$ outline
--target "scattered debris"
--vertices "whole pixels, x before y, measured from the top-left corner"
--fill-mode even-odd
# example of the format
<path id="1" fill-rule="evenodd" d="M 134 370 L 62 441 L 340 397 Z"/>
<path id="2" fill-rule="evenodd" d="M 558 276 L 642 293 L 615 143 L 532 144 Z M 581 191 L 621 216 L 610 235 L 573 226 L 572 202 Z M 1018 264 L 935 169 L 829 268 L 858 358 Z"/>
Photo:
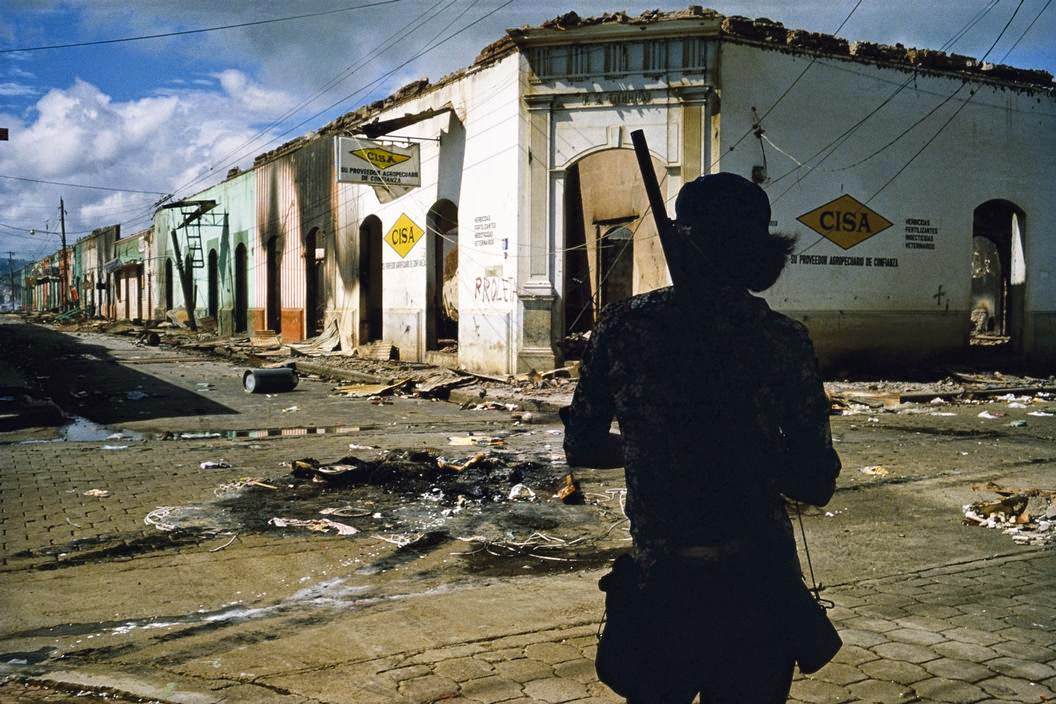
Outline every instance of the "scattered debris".
<path id="1" fill-rule="evenodd" d="M 110 496 L 110 491 L 101 489 L 90 489 L 82 493 L 83 495 L 88 497 L 105 498 Z"/>
<path id="2" fill-rule="evenodd" d="M 501 438 L 482 435 L 469 435 L 465 436 L 449 436 L 449 445 L 454 446 L 470 446 L 493 445 L 500 445 L 504 443 Z"/>
<path id="3" fill-rule="evenodd" d="M 386 396 L 392 394 L 408 385 L 412 381 L 409 379 L 402 379 L 390 384 L 370 384 L 366 383 L 342 385 L 335 388 L 334 393 L 340 395 L 356 398 L 364 398 Z"/>
<path id="4" fill-rule="evenodd" d="M 974 502 L 963 507 L 964 523 L 994 529 L 1000 529 L 1019 545 L 1048 545 L 1056 540 L 1056 492 L 1034 488 L 1016 489 L 1002 487 L 992 482 L 971 487 L 973 491 L 992 491 L 1002 497 L 998 500 Z"/>
<path id="5" fill-rule="evenodd" d="M 1032 411 L 1027 413 L 1027 415 L 1035 417 L 1053 417 L 1055 414 L 1049 412 L 1041 411 Z"/>
<path id="6" fill-rule="evenodd" d="M 518 483 L 511 488 L 507 499 L 511 501 L 519 499 L 524 499 L 530 501 L 535 501 L 536 495 L 533 490 L 522 483 Z"/>
<path id="7" fill-rule="evenodd" d="M 561 486 L 556 495 L 559 500 L 566 504 L 580 504 L 584 502 L 584 496 L 581 490 L 578 480 L 577 481 L 571 472 L 564 476 Z"/>
<path id="8" fill-rule="evenodd" d="M 1023 420 L 1014 420 L 1009 423 L 1009 427 L 1014 427 L 1018 428 L 1027 426 L 1027 421 Z"/>
<path id="9" fill-rule="evenodd" d="M 860 472 L 867 475 L 883 477 L 887 476 L 891 473 L 886 467 L 877 465 L 878 466 L 866 466 L 859 469 Z"/>
<path id="10" fill-rule="evenodd" d="M 103 445 L 101 449 L 107 451 L 118 451 L 128 449 L 129 445 Z"/>
<path id="11" fill-rule="evenodd" d="M 984 410 L 978 414 L 978 417 L 986 419 L 998 419 L 1004 417 L 1006 414 L 1000 411 L 996 411 L 992 412 L 987 410 Z"/>
<path id="12" fill-rule="evenodd" d="M 269 524 L 279 528 L 294 527 L 302 527 L 314 532 L 328 532 L 332 530 L 336 531 L 338 535 L 345 536 L 353 535 L 359 532 L 357 529 L 349 525 L 337 522 L 330 519 L 301 519 L 274 517 L 268 521 Z"/>
<path id="13" fill-rule="evenodd" d="M 222 434 L 214 432 L 185 432 L 180 434 L 180 439 L 205 439 L 220 438 Z"/>
<path id="14" fill-rule="evenodd" d="M 225 469 L 233 467 L 230 463 L 223 459 L 215 460 L 201 462 L 199 466 L 201 470 Z"/>
<path id="15" fill-rule="evenodd" d="M 249 486 L 259 487 L 271 490 L 278 490 L 278 487 L 264 482 L 262 478 L 252 477 L 243 477 L 235 481 L 222 484 L 214 489 L 214 495 L 219 498 L 236 493 Z"/>
<path id="16" fill-rule="evenodd" d="M 149 396 L 144 392 L 136 390 L 126 392 L 126 398 L 129 400 L 136 401 L 143 400 Z"/>
<path id="17" fill-rule="evenodd" d="M 282 409 L 281 413 L 287 413 L 296 412 L 300 410 L 298 406 L 295 405 L 293 406 Z"/>
<path id="18" fill-rule="evenodd" d="M 222 545 L 210 549 L 209 552 L 217 552 L 224 549 L 229 546 L 238 538 L 238 534 L 236 532 L 227 542 Z"/>

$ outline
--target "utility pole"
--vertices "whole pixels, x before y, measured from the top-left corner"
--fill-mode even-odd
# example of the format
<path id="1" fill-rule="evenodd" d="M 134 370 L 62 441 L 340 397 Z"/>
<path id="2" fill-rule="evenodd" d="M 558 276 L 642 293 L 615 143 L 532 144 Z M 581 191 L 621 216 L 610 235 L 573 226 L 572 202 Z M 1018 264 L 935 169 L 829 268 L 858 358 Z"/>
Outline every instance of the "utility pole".
<path id="1" fill-rule="evenodd" d="M 63 312 L 68 310 L 68 293 L 67 250 L 65 220 L 65 211 L 63 198 L 60 196 L 60 226 L 61 238 L 60 271 L 61 278 L 60 287 L 60 298 Z"/>
<path id="2" fill-rule="evenodd" d="M 15 276 L 13 260 L 14 252 L 9 250 L 9 268 L 10 290 L 10 297 L 13 308 L 15 307 L 16 288 L 15 283 Z"/>

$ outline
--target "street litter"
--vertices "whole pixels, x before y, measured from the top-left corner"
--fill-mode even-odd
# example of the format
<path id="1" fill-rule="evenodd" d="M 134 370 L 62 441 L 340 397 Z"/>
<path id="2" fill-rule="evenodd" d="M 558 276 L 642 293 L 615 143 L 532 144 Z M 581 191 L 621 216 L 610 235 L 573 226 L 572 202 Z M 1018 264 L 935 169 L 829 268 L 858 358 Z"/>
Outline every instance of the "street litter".
<path id="1" fill-rule="evenodd" d="M 110 496 L 110 491 L 106 490 L 98 489 L 91 489 L 84 492 L 83 493 L 84 496 L 100 498 L 105 498 Z"/>
<path id="2" fill-rule="evenodd" d="M 180 434 L 180 439 L 208 439 L 221 437 L 221 433 L 209 432 L 200 432 L 196 433 L 192 432 L 185 432 Z"/>
<path id="3" fill-rule="evenodd" d="M 126 397 L 128 400 L 137 401 L 142 400 L 148 397 L 148 394 L 138 390 L 134 390 L 126 393 Z"/>
<path id="4" fill-rule="evenodd" d="M 860 472 L 867 475 L 884 477 L 889 475 L 890 471 L 886 468 L 882 466 L 866 466 L 859 469 Z"/>
<path id="5" fill-rule="evenodd" d="M 1019 402 L 1010 402 L 1007 407 L 1011 409 L 1020 409 L 1027 408 L 1027 405 Z"/>
<path id="6" fill-rule="evenodd" d="M 128 449 L 128 445 L 104 445 L 101 449 L 108 451 L 116 451 Z"/>
<path id="7" fill-rule="evenodd" d="M 998 500 L 974 502 L 963 506 L 964 523 L 993 529 L 1001 529 L 1003 533 L 1011 536 L 1014 543 L 1026 545 L 1048 545 L 1056 540 L 1056 492 L 1034 488 L 1015 489 L 1002 487 L 992 482 L 972 486 L 972 491 L 992 491 L 1002 497 Z"/>
<path id="8" fill-rule="evenodd" d="M 200 382 L 195 385 L 198 390 L 204 391 L 215 390 L 215 385 L 209 382 Z"/>
<path id="9" fill-rule="evenodd" d="M 358 530 L 351 526 L 328 519 L 312 519 L 308 520 L 277 517 L 273 517 L 268 522 L 269 524 L 279 528 L 294 527 L 302 527 L 314 532 L 328 532 L 332 530 L 336 531 L 338 535 L 347 536 L 357 534 Z"/>
<path id="10" fill-rule="evenodd" d="M 503 442 L 500 438 L 481 435 L 469 435 L 467 436 L 449 436 L 449 445 L 454 446 L 496 445 L 503 444 Z"/>
<path id="11" fill-rule="evenodd" d="M 584 502 L 584 496 L 580 488 L 579 482 L 575 478 L 572 473 L 567 473 L 562 480 L 562 485 L 555 496 L 565 504 L 580 504 Z"/>
<path id="12" fill-rule="evenodd" d="M 123 433 L 119 432 L 107 436 L 105 439 L 108 440 L 120 440 L 126 437 Z"/>
<path id="13" fill-rule="evenodd" d="M 496 410 L 514 412 L 519 410 L 519 405 L 512 403 L 502 403 L 491 401 L 493 402 L 475 403 L 470 403 L 463 407 L 464 409 L 471 410 Z"/>
<path id="14" fill-rule="evenodd" d="M 1026 427 L 1028 423 L 1024 420 L 1014 420 L 1009 423 L 1009 427 Z"/>
<path id="15" fill-rule="evenodd" d="M 471 468 L 479 464 L 488 458 L 487 453 L 479 452 L 474 455 L 465 462 L 461 464 L 451 463 L 446 460 L 442 457 L 437 457 L 437 468 L 444 470 L 451 470 L 457 472 L 461 472 Z"/>
<path id="16" fill-rule="evenodd" d="M 985 410 L 978 414 L 978 417 L 986 419 L 997 419 L 1005 416 L 1006 413 L 999 411 L 992 412 Z"/>
<path id="17" fill-rule="evenodd" d="M 930 415 L 933 416 L 948 417 L 957 416 L 957 414 L 953 412 L 931 412 Z"/>
<path id="18" fill-rule="evenodd" d="M 202 470 L 223 469 L 233 467 L 230 463 L 223 459 L 200 462 L 200 469 Z"/>
<path id="19" fill-rule="evenodd" d="M 299 407 L 295 405 L 293 406 L 282 409 L 281 413 L 287 413 L 299 411 Z"/>
<path id="20" fill-rule="evenodd" d="M 511 487 L 508 497 L 511 501 L 519 499 L 524 499 L 530 501 L 534 501 L 536 497 L 535 493 L 532 489 L 521 483 L 519 483 Z"/>
<path id="21" fill-rule="evenodd" d="M 418 533 L 416 534 L 397 534 L 387 535 L 373 534 L 374 538 L 397 546 L 397 548 L 403 548 L 420 540 L 424 537 L 425 533 Z"/>
<path id="22" fill-rule="evenodd" d="M 222 484 L 214 489 L 214 495 L 219 498 L 236 493 L 249 486 L 259 487 L 271 490 L 278 490 L 278 487 L 264 482 L 262 478 L 248 477 L 243 477 L 235 481 Z"/>
<path id="23" fill-rule="evenodd" d="M 339 386 L 334 389 L 335 394 L 356 398 L 363 398 L 389 395 L 409 384 L 411 379 L 403 379 L 391 384 L 351 384 Z"/>
<path id="24" fill-rule="evenodd" d="M 349 518 L 358 518 L 372 516 L 372 511 L 368 509 L 361 509 L 350 506 L 344 506 L 342 507 L 335 507 L 325 508 L 319 511 L 321 515 L 342 517 Z"/>
<path id="25" fill-rule="evenodd" d="M 1026 415 L 1037 417 L 1053 417 L 1054 415 L 1053 413 L 1041 411 L 1031 411 Z"/>

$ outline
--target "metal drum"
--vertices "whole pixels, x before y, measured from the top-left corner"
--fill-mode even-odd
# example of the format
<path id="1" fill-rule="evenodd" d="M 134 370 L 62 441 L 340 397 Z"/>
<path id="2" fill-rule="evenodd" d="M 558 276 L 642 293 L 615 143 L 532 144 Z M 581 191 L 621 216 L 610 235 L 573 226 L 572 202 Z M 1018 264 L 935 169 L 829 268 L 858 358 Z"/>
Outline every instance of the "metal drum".
<path id="1" fill-rule="evenodd" d="M 281 368 L 259 369 L 250 369 L 245 371 L 243 377 L 243 388 L 248 393 L 279 393 L 291 391 L 298 385 L 298 377 L 295 370 L 287 367 Z"/>

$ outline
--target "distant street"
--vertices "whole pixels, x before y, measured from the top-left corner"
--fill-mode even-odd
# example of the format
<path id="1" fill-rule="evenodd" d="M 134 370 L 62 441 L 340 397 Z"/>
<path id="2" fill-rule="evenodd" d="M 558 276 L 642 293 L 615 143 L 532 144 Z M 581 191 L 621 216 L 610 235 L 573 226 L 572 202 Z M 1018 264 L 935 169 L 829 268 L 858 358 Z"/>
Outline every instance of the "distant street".
<path id="1" fill-rule="evenodd" d="M 62 333 L 9 320 L 0 326 L 4 363 L 20 369 L 69 412 L 89 420 L 76 426 L 84 440 L 54 440 L 47 430 L 7 434 L 3 464 L 0 598 L 5 603 L 0 661 L 8 672 L 44 682 L 37 690 L 12 681 L 0 689 L 12 701 L 47 701 L 60 687 L 107 688 L 157 701 L 246 702 L 617 701 L 595 678 L 591 661 L 602 603 L 595 583 L 608 559 L 629 546 L 620 508 L 621 471 L 577 470 L 587 504 L 563 505 L 552 496 L 563 472 L 559 423 L 517 424 L 507 411 L 470 411 L 439 401 L 395 397 L 382 404 L 331 395 L 332 384 L 305 378 L 294 392 L 266 397 L 243 393 L 239 367 L 174 349 L 136 347 L 129 338 Z M 961 526 L 961 505 L 981 498 L 968 485 L 989 480 L 1012 486 L 1051 486 L 1056 419 L 1011 410 L 1000 420 L 979 419 L 980 409 L 1007 406 L 1001 402 L 980 406 L 945 406 L 942 414 L 834 416 L 834 432 L 845 467 L 835 499 L 826 509 L 805 516 L 814 565 L 847 644 L 834 664 L 794 686 L 796 701 L 1043 701 L 1056 690 L 1056 561 L 1050 549 L 1017 545 L 999 531 Z M 293 459 L 379 458 L 385 450 L 429 450 L 455 463 L 484 451 L 498 466 L 519 469 L 486 487 L 446 484 L 438 469 L 421 487 L 397 476 L 368 485 L 322 487 L 291 475 Z M 349 537 L 268 523 L 274 517 L 310 520 L 326 516 L 359 531 Z M 515 479 L 535 493 L 508 498 Z M 860 468 L 884 466 L 887 476 L 860 472 Z M 717 509 L 737 521 L 738 506 Z M 1027 427 L 1010 427 L 1022 415 Z"/>

